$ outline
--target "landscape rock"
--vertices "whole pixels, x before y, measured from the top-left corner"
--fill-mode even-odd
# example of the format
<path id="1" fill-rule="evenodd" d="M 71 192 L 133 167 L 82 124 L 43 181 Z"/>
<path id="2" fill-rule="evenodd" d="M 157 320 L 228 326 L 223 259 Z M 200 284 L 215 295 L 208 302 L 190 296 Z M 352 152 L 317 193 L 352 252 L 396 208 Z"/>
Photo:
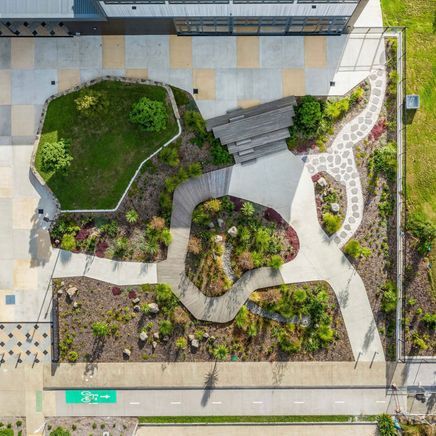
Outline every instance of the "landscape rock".
<path id="1" fill-rule="evenodd" d="M 324 177 L 320 177 L 317 182 L 318 186 L 323 187 L 321 188 L 325 188 L 327 186 L 327 182 L 325 178 Z"/>
<path id="2" fill-rule="evenodd" d="M 198 349 L 200 345 L 198 340 L 197 339 L 194 339 L 191 341 L 191 345 L 192 349 L 196 350 Z"/>
<path id="3" fill-rule="evenodd" d="M 63 294 L 63 289 L 61 288 L 57 291 L 57 295 L 60 296 Z"/>
<path id="4" fill-rule="evenodd" d="M 131 350 L 126 348 L 126 349 L 123 350 L 123 355 L 127 356 L 125 357 L 130 357 L 131 353 Z"/>
<path id="5" fill-rule="evenodd" d="M 136 305 L 140 302 L 140 298 L 136 297 L 137 298 L 132 299 L 132 303 Z"/>
<path id="6" fill-rule="evenodd" d="M 214 336 L 211 336 L 210 339 L 210 341 L 214 342 L 216 339 Z"/>
<path id="7" fill-rule="evenodd" d="M 68 297 L 71 299 L 75 296 L 78 290 L 76 287 L 69 287 L 66 292 L 67 292 Z"/>
<path id="8" fill-rule="evenodd" d="M 158 345 L 156 341 L 154 341 L 153 340 L 152 345 L 153 350 L 155 350 L 157 346 Z"/>
<path id="9" fill-rule="evenodd" d="M 148 334 L 147 336 L 146 332 L 142 331 L 139 336 L 139 339 L 144 342 L 148 339 Z"/>
<path id="10" fill-rule="evenodd" d="M 203 334 L 203 339 L 205 340 L 209 339 L 210 335 L 206 332 Z"/>
<path id="11" fill-rule="evenodd" d="M 160 333 L 156 332 L 153 334 L 153 338 L 157 340 L 159 340 L 160 339 L 159 334 Z"/>
<path id="12" fill-rule="evenodd" d="M 188 339 L 191 343 L 195 338 L 193 334 L 189 334 L 191 335 L 188 335 Z"/>
<path id="13" fill-rule="evenodd" d="M 338 203 L 331 203 L 330 206 L 332 212 L 334 213 L 338 213 L 340 209 L 340 207 Z"/>
<path id="14" fill-rule="evenodd" d="M 73 308 L 76 309 L 80 306 L 79 305 L 77 301 L 76 300 L 73 304 Z"/>
<path id="15" fill-rule="evenodd" d="M 230 236 L 235 237 L 236 237 L 238 233 L 238 228 L 237 230 L 236 226 L 232 226 L 232 228 L 231 226 L 227 232 Z"/>
<path id="16" fill-rule="evenodd" d="M 213 229 L 215 226 L 213 222 L 209 222 L 208 227 L 211 229 Z"/>
<path id="17" fill-rule="evenodd" d="M 169 336 L 164 336 L 163 339 L 164 342 L 168 342 L 169 340 Z"/>
<path id="18" fill-rule="evenodd" d="M 223 237 L 220 235 L 216 235 L 214 239 L 215 243 L 219 243 L 223 241 Z"/>
<path id="19" fill-rule="evenodd" d="M 218 218 L 217 221 L 218 226 L 221 228 L 222 228 L 224 224 L 224 220 L 222 218 Z"/>
<path id="20" fill-rule="evenodd" d="M 65 286 L 65 282 L 63 281 L 61 281 L 60 286 L 60 287 L 64 287 Z"/>
<path id="21" fill-rule="evenodd" d="M 140 307 L 139 305 L 135 305 L 133 308 L 133 309 L 135 312 L 139 312 L 141 308 Z"/>
<path id="22" fill-rule="evenodd" d="M 153 314 L 157 314 L 159 312 L 159 308 L 158 304 L 154 303 L 149 303 L 148 305 L 150 313 Z"/>

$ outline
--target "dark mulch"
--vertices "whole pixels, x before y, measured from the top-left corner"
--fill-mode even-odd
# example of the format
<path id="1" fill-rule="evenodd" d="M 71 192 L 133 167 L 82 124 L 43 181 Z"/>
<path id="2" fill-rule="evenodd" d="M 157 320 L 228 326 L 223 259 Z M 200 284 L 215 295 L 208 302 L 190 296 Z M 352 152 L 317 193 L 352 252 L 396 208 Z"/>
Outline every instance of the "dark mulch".
<path id="1" fill-rule="evenodd" d="M 134 289 L 140 300 L 140 304 L 154 302 L 154 286 L 146 285 L 143 290 L 139 287 L 117 287 L 101 281 L 80 277 L 64 279 L 63 289 L 73 286 L 79 288 L 75 300 L 80 304 L 80 309 L 73 309 L 72 304 L 66 297 L 65 292 L 58 298 L 57 291 L 61 281 L 54 282 L 54 298 L 58 300 L 60 336 L 61 343 L 68 334 L 74 338 L 70 349 L 79 352 L 79 361 L 112 362 L 124 361 L 123 350 L 127 348 L 132 351 L 129 361 L 212 361 L 211 352 L 216 344 L 225 344 L 229 350 L 228 361 L 232 355 L 238 360 L 257 361 L 352 360 L 352 354 L 342 317 L 334 293 L 329 289 L 330 301 L 329 305 L 334 322 L 333 327 L 337 332 L 337 339 L 326 349 L 313 354 L 300 353 L 287 355 L 278 351 L 276 339 L 272 337 L 272 328 L 280 324 L 252 315 L 251 319 L 258 324 L 258 335 L 251 339 L 232 322 L 224 324 L 216 324 L 195 320 L 181 305 L 177 307 L 172 315 L 165 315 L 161 312 L 157 315 L 144 315 L 133 311 L 133 303 L 128 294 Z M 113 323 L 118 324 L 118 337 L 109 336 L 104 342 L 98 343 L 93 336 L 91 328 L 93 322 L 107 320 L 108 312 L 124 308 L 131 317 L 130 321 Z M 200 341 L 200 348 L 194 353 L 190 349 L 178 352 L 175 345 L 176 338 L 205 332 L 211 337 Z M 159 322 L 169 317 L 176 323 L 174 332 L 167 342 L 160 339 L 156 340 L 157 346 L 153 353 L 152 349 L 153 333 L 157 332 Z M 139 332 L 147 323 L 152 323 L 146 343 L 142 344 L 139 340 Z M 60 361 L 67 361 L 64 355 Z"/>

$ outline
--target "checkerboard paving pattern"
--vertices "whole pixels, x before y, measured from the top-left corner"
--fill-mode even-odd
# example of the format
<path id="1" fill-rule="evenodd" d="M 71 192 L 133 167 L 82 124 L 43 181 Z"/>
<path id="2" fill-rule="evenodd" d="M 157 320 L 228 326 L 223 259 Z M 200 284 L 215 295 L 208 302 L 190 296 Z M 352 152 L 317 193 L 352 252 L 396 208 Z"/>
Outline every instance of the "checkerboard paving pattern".
<path id="1" fill-rule="evenodd" d="M 51 361 L 51 323 L 40 324 L 28 323 L 6 323 L 0 325 L 0 363 L 26 363 L 31 364 L 45 362 Z"/>

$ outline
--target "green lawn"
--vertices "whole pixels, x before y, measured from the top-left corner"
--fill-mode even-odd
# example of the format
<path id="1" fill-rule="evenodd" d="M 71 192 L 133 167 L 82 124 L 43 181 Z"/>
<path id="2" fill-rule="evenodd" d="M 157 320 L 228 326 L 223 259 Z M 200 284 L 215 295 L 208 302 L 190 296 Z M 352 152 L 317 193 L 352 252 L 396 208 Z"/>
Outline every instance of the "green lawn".
<path id="1" fill-rule="evenodd" d="M 143 424 L 152 423 L 169 424 L 188 423 L 243 423 L 279 423 L 308 422 L 350 422 L 353 418 L 352 416 L 340 415 L 318 416 L 319 415 L 311 416 L 305 415 L 297 416 L 291 415 L 293 416 L 160 416 L 140 417 L 138 422 Z M 362 416 L 358 418 L 361 421 L 376 421 L 376 416 Z"/>
<path id="2" fill-rule="evenodd" d="M 407 26 L 407 93 L 415 93 L 421 96 L 421 107 L 416 113 L 411 124 L 407 124 L 407 201 L 409 212 L 418 214 L 433 222 L 436 222 L 436 80 L 436 24 L 434 3 L 429 0 L 381 0 L 383 13 L 384 25 L 394 25 Z M 436 275 L 436 247 L 434 247 L 431 256 L 433 260 L 433 275 Z"/>
<path id="3" fill-rule="evenodd" d="M 59 200 L 62 209 L 94 209 L 115 207 L 132 176 L 142 161 L 177 133 L 177 125 L 170 104 L 166 105 L 169 118 L 166 130 L 158 133 L 145 132 L 136 125 L 129 122 L 128 117 L 132 104 L 142 97 L 147 97 L 153 100 L 166 101 L 167 94 L 164 88 L 156 86 L 105 81 L 89 87 L 106 93 L 109 98 L 109 106 L 103 115 L 91 121 L 80 116 L 74 101 L 79 96 L 77 92 L 60 97 L 49 104 L 40 143 L 53 142 L 63 138 L 71 142 L 70 151 L 74 159 L 66 174 L 56 174 L 52 176 L 41 171 L 39 152 L 36 157 L 37 168 Z"/>

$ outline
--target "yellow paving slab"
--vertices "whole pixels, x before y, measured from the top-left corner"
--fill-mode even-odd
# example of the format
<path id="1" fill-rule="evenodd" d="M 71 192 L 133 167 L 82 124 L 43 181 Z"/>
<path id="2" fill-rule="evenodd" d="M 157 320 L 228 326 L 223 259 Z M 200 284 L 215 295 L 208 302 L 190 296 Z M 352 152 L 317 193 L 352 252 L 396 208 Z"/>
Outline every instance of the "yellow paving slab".
<path id="1" fill-rule="evenodd" d="M 11 38 L 11 69 L 30 69 L 34 67 L 35 49 L 35 40 L 32 38 Z"/>
<path id="2" fill-rule="evenodd" d="M 62 69 L 58 71 L 58 87 L 59 91 L 64 91 L 69 89 L 79 84 L 80 84 L 80 69 Z"/>
<path id="3" fill-rule="evenodd" d="M 13 220 L 12 225 L 13 229 L 31 229 L 34 227 L 35 221 L 37 218 L 37 208 L 38 200 L 33 197 L 19 197 L 13 199 L 12 204 L 12 218 Z"/>
<path id="4" fill-rule="evenodd" d="M 193 88 L 198 88 L 198 94 L 194 95 L 195 98 L 199 100 L 215 100 L 216 91 L 215 70 L 213 69 L 193 69 Z"/>
<path id="5" fill-rule="evenodd" d="M 282 83 L 283 97 L 292 95 L 299 96 L 305 95 L 305 78 L 304 69 L 282 69 Z"/>
<path id="6" fill-rule="evenodd" d="M 31 261 L 27 259 L 19 259 L 14 261 L 13 278 L 13 286 L 15 289 L 30 290 L 36 290 L 38 282 L 38 277 L 37 268 L 31 268 Z"/>
<path id="7" fill-rule="evenodd" d="M 7 105 L 11 104 L 11 81 L 10 72 L 5 70 L 0 70 L 0 105 Z"/>
<path id="8" fill-rule="evenodd" d="M 102 37 L 103 57 L 103 68 L 110 69 L 120 69 L 124 68 L 125 62 L 125 41 L 123 35 L 105 35 Z"/>
<path id="9" fill-rule="evenodd" d="M 12 136 L 32 136 L 34 133 L 35 114 L 33 105 L 13 105 L 11 111 L 11 132 Z"/>
<path id="10" fill-rule="evenodd" d="M 245 109 L 259 105 L 261 103 L 260 100 L 256 100 L 254 99 L 252 100 L 238 100 L 238 106 L 241 108 Z"/>
<path id="11" fill-rule="evenodd" d="M 327 40 L 325 36 L 304 36 L 304 49 L 305 63 L 305 67 L 314 68 L 322 68 L 326 66 L 326 60 Z"/>
<path id="12" fill-rule="evenodd" d="M 8 198 L 12 197 L 13 181 L 12 172 L 12 168 L 8 167 L 0 167 L 0 198 Z"/>
<path id="13" fill-rule="evenodd" d="M 126 69 L 125 75 L 130 78 L 147 79 L 148 77 L 148 70 L 146 69 Z"/>
<path id="14" fill-rule="evenodd" d="M 176 35 L 170 35 L 169 39 L 170 57 L 170 68 L 192 68 L 192 37 L 180 37 Z"/>
<path id="15" fill-rule="evenodd" d="M 259 68 L 259 38 L 256 36 L 237 36 L 237 68 Z"/>

